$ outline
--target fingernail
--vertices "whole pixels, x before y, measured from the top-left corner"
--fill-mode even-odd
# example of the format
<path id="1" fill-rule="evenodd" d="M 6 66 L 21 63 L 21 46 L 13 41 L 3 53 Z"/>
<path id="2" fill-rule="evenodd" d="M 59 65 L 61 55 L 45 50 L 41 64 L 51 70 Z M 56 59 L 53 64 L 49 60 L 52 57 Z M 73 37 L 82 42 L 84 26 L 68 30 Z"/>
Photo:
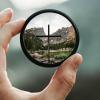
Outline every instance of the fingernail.
<path id="1" fill-rule="evenodd" d="M 0 13 L 5 14 L 13 13 L 13 10 L 10 8 L 6 8 L 8 9 L 5 9 Z"/>
<path id="2" fill-rule="evenodd" d="M 17 21 L 25 22 L 26 19 L 25 18 L 21 18 Z"/>
<path id="3" fill-rule="evenodd" d="M 82 54 L 81 56 L 79 53 L 77 53 L 75 54 L 73 59 L 75 59 L 76 66 L 77 65 L 78 65 L 82 64 L 83 60 Z"/>
<path id="4" fill-rule="evenodd" d="M 25 18 L 21 18 L 15 21 L 18 23 L 20 23 L 20 25 L 23 25 L 25 22 Z"/>
<path id="5" fill-rule="evenodd" d="M 64 63 L 65 66 L 65 64 L 71 67 L 68 68 L 71 68 L 77 71 L 78 67 L 82 62 L 83 59 L 81 55 L 77 53 L 73 55 L 67 59 Z"/>
<path id="6" fill-rule="evenodd" d="M 77 53 L 73 55 L 71 59 L 73 63 L 73 67 L 75 71 L 76 70 L 77 71 L 79 67 L 80 64 L 82 64 L 83 60 L 82 56 L 79 54 Z"/>
<path id="7" fill-rule="evenodd" d="M 25 22 L 25 18 L 21 18 L 14 21 L 16 22 L 20 23 L 18 22 L 24 23 Z"/>

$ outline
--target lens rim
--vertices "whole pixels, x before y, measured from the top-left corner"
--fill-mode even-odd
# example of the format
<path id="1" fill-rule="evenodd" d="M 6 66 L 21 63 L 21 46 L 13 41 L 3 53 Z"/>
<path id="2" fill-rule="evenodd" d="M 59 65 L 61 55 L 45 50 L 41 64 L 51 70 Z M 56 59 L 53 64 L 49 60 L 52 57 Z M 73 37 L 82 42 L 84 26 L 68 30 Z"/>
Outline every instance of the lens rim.
<path id="1" fill-rule="evenodd" d="M 24 25 L 21 31 L 20 38 L 20 42 L 22 50 L 26 56 L 29 60 L 37 65 L 44 67 L 50 67 L 50 68 L 59 66 L 60 64 L 61 66 L 61 62 L 62 63 L 68 58 L 72 55 L 75 54 L 78 48 L 79 44 L 79 33 L 78 29 L 76 25 L 70 17 L 66 14 L 58 10 L 52 9 L 44 9 L 39 11 L 35 13 L 34 13 L 26 20 Z M 56 13 L 64 17 L 71 22 L 72 26 L 73 26 L 75 31 L 76 41 L 74 48 L 70 55 L 60 62 L 53 64 L 46 64 L 38 61 L 31 57 L 32 56 L 28 53 L 24 44 L 23 35 L 27 25 L 33 18 L 39 15 L 45 13 L 49 13 L 47 12 L 52 13 Z"/>

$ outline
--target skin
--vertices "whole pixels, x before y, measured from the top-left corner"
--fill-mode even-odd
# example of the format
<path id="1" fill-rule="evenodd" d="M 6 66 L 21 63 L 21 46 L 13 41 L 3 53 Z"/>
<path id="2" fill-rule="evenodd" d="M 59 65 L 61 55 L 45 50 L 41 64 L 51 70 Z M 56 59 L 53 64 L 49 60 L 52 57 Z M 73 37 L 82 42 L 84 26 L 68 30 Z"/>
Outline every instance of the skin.
<path id="1" fill-rule="evenodd" d="M 56 71 L 51 79 L 51 80 L 47 87 L 43 90 L 41 92 L 33 93 L 26 91 L 21 90 L 14 87 L 12 85 L 7 75 L 6 66 L 6 55 L 8 48 L 9 43 L 12 38 L 13 37 L 19 33 L 25 22 L 25 19 L 19 19 L 15 21 L 10 21 L 12 17 L 13 13 L 13 10 L 10 8 L 8 8 L 0 12 L 0 100 L 65 100 L 65 99 L 68 95 L 73 87 L 75 83 L 77 71 L 79 66 L 82 62 L 82 57 L 81 55 L 77 53 L 73 55 L 69 58 L 63 63 L 62 64 Z"/>

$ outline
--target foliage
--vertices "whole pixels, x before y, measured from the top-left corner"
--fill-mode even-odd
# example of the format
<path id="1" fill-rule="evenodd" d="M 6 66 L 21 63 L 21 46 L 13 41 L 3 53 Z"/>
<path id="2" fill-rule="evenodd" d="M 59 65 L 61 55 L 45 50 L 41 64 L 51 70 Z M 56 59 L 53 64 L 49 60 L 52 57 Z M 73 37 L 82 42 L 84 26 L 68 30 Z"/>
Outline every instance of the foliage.
<path id="1" fill-rule="evenodd" d="M 24 39 L 25 45 L 28 50 L 33 51 L 38 50 L 43 48 L 43 44 L 41 39 L 33 35 L 30 35 L 26 34 L 25 36 L 24 34 Z"/>

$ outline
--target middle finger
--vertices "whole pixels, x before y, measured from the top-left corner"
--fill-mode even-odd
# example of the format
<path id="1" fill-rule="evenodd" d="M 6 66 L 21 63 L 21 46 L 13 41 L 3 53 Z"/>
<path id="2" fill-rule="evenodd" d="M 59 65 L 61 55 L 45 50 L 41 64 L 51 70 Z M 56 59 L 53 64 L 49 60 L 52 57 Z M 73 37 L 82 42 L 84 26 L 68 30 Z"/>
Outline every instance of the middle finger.
<path id="1" fill-rule="evenodd" d="M 4 25 L 11 20 L 13 13 L 13 12 L 11 8 L 8 8 L 0 12 L 0 28 Z"/>

